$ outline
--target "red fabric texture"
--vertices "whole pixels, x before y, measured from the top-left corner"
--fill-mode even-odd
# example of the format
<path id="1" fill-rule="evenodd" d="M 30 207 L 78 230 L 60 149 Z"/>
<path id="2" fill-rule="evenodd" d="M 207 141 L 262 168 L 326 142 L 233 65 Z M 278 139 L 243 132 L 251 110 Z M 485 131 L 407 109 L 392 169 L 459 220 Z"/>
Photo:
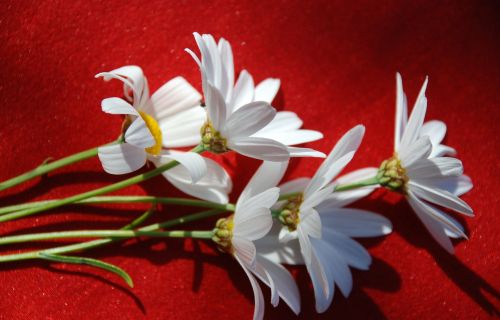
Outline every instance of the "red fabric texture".
<path id="1" fill-rule="evenodd" d="M 500 277 L 498 205 L 498 172 L 500 80 L 500 6 L 494 1 L 403 2 L 399 1 L 260 1 L 106 1 L 102 3 L 91 1 L 3 1 L 0 16 L 0 112 L 0 181 L 35 167 L 49 157 L 58 158 L 113 140 L 120 130 L 121 120 L 100 111 L 100 99 L 121 94 L 120 84 L 93 79 L 94 74 L 132 63 L 142 67 L 153 91 L 173 76 L 182 75 L 201 90 L 199 70 L 183 48 L 196 48 L 192 31 L 226 37 L 233 47 L 237 72 L 247 68 L 257 82 L 269 77 L 281 78 L 282 86 L 275 104 L 278 109 L 296 111 L 304 121 L 304 127 L 324 131 L 325 139 L 307 145 L 328 153 L 342 134 L 359 122 L 368 129 L 360 150 L 345 172 L 367 166 L 376 166 L 392 154 L 395 102 L 395 71 L 401 71 L 411 107 L 425 76 L 429 75 L 427 120 L 440 119 L 448 125 L 446 144 L 455 147 L 475 188 L 463 197 L 475 210 L 476 217 L 465 219 L 454 214 L 466 227 L 470 240 L 456 242 L 456 256 L 449 255 L 434 242 L 401 196 L 380 190 L 355 205 L 384 215 L 392 220 L 395 230 L 389 237 L 363 241 L 375 259 L 369 271 L 354 271 L 354 290 L 347 300 L 338 291 L 328 312 L 316 315 L 311 285 L 305 268 L 290 268 L 298 281 L 302 300 L 301 319 L 486 319 L 499 310 Z M 0 319 L 250 319 L 253 312 L 253 295 L 248 280 L 236 262 L 204 241 L 141 239 L 84 253 L 117 265 L 128 271 L 135 281 L 133 290 L 113 275 L 88 267 L 33 261 L 0 265 Z M 54 230 L 118 228 L 138 215 L 146 206 L 71 207 L 0 225 L 1 235 Z M 0 205 L 67 196 L 123 179 L 103 172 L 96 158 L 54 172 L 45 177 L 0 194 Z M 231 196 L 234 201 L 259 163 L 236 155 L 217 157 L 234 177 L 235 187 Z M 122 191 L 117 194 L 182 195 L 160 177 Z M 321 160 L 294 160 L 285 179 L 312 175 Z M 277 309 L 269 304 L 269 290 L 263 286 L 266 300 L 266 319 L 292 319 L 296 318 L 282 301 Z M 194 210 L 167 206 L 150 221 L 165 220 Z M 56 245 L 52 242 L 1 248 L 4 253 Z M 215 218 L 207 222 L 185 226 L 194 229 L 212 228 Z"/>

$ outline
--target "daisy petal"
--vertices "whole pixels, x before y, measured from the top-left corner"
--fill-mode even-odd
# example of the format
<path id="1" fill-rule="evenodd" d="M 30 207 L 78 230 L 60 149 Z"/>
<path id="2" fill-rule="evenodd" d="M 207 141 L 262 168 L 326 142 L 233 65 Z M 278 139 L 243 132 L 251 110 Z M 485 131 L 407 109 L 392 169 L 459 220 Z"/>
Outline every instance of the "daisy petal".
<path id="1" fill-rule="evenodd" d="M 320 217 L 317 211 L 313 209 L 310 209 L 305 212 L 300 212 L 300 228 L 302 233 L 313 238 L 321 238 L 322 222 Z"/>
<path id="2" fill-rule="evenodd" d="M 324 201 L 328 196 L 332 194 L 334 187 L 333 183 L 309 195 L 304 195 L 304 200 L 301 205 L 300 208 L 301 211 L 307 211 L 310 209 L 315 207 Z"/>
<path id="3" fill-rule="evenodd" d="M 402 79 L 399 71 L 396 75 L 397 85 L 396 108 L 396 119 L 395 138 L 395 142 L 394 146 L 396 151 L 399 149 L 399 145 L 406 125 L 407 117 L 407 106 L 406 97 L 403 88 Z"/>
<path id="4" fill-rule="evenodd" d="M 237 209 L 234 220 L 234 226 L 233 233 L 235 236 L 242 237 L 246 239 L 253 240 L 260 239 L 268 233 L 272 226 L 272 217 L 269 208 L 258 207 L 260 208 L 254 208 L 251 210 L 246 211 L 244 215 Z"/>
<path id="5" fill-rule="evenodd" d="M 414 181 L 409 182 L 411 191 L 417 196 L 435 204 L 451 209 L 464 214 L 468 216 L 473 216 L 473 211 L 471 207 L 467 203 L 451 193 L 445 190 L 434 188 L 418 183 Z"/>
<path id="6" fill-rule="evenodd" d="M 436 157 L 449 156 L 453 156 L 457 153 L 455 149 L 451 147 L 444 145 L 436 145 L 438 146 L 433 146 L 433 149 L 429 157 Z"/>
<path id="7" fill-rule="evenodd" d="M 428 136 L 433 146 L 438 146 L 442 141 L 443 140 L 446 133 L 446 125 L 444 122 L 436 120 L 432 120 L 427 122 L 422 125 L 420 132 L 420 136 Z"/>
<path id="8" fill-rule="evenodd" d="M 257 281 L 254 277 L 248 270 L 248 268 L 243 261 L 242 261 L 237 257 L 235 257 L 238 262 L 242 267 L 251 283 L 253 291 L 254 297 L 254 313 L 253 320 L 262 320 L 264 316 L 264 304 L 265 304 L 262 292 L 260 287 Z"/>
<path id="9" fill-rule="evenodd" d="M 103 99 L 101 103 L 102 111 L 106 113 L 113 114 L 134 115 L 138 116 L 139 115 L 135 108 L 123 99 L 115 97 L 113 97 L 109 98 Z"/>
<path id="10" fill-rule="evenodd" d="M 173 160 L 177 161 L 184 167 L 185 167 L 190 174 L 193 183 L 195 183 L 205 176 L 207 170 L 207 166 L 205 160 L 202 156 L 198 154 L 193 152 L 189 152 L 169 151 L 163 150 L 160 156 L 151 159 L 157 166 L 165 164 Z"/>
<path id="11" fill-rule="evenodd" d="M 407 170 L 412 179 L 417 179 L 438 178 L 448 176 L 457 176 L 463 174 L 463 166 L 461 161 L 455 158 L 447 157 L 437 157 L 439 158 L 423 159 L 414 162 L 409 166 L 406 167 Z"/>
<path id="12" fill-rule="evenodd" d="M 279 264 L 274 263 L 261 255 L 257 255 L 257 264 L 262 266 L 262 267 L 267 273 L 269 280 L 272 279 L 275 289 L 279 295 L 297 316 L 300 312 L 300 296 L 299 291 L 294 279 L 291 275 L 288 270 Z M 259 272 L 261 280 L 271 287 L 270 281 L 265 281 L 265 278 L 263 277 L 261 272 Z M 273 306 L 277 305 L 278 301 L 274 301 Z"/>
<path id="13" fill-rule="evenodd" d="M 254 84 L 252 76 L 244 69 L 240 74 L 234 88 L 231 100 L 229 104 L 232 108 L 231 112 L 234 112 L 243 106 L 253 101 L 254 101 Z"/>
<path id="14" fill-rule="evenodd" d="M 205 93 L 207 106 L 206 107 L 208 114 L 209 119 L 212 123 L 214 127 L 217 131 L 221 131 L 222 128 L 224 128 L 226 121 L 227 108 L 224 99 L 219 91 L 215 87 L 210 84 L 207 84 L 207 92 Z"/>
<path id="15" fill-rule="evenodd" d="M 299 178 L 287 182 L 279 186 L 281 195 L 282 194 L 286 194 L 299 192 L 303 192 L 309 183 L 310 182 L 310 178 Z"/>
<path id="16" fill-rule="evenodd" d="M 185 79 L 179 76 L 170 80 L 161 86 L 151 97 L 150 103 L 143 110 L 155 118 L 161 127 L 163 121 L 167 120 L 171 117 L 181 112 L 194 108 L 203 110 L 199 106 L 202 98 L 201 94 Z"/>
<path id="17" fill-rule="evenodd" d="M 110 145 L 98 148 L 98 156 L 105 171 L 111 174 L 126 174 L 137 170 L 143 166 L 146 162 L 146 151 L 142 148 L 138 148 L 127 143 L 120 144 Z"/>
<path id="18" fill-rule="evenodd" d="M 429 213 L 428 210 L 429 207 L 424 205 L 416 196 L 409 192 L 408 202 L 429 232 L 436 241 L 446 250 L 451 254 L 455 252 L 452 244 L 450 240 L 446 234 L 444 229 L 441 223 L 433 218 Z"/>
<path id="19" fill-rule="evenodd" d="M 303 123 L 301 119 L 294 112 L 286 111 L 280 111 L 276 113 L 275 118 L 264 128 L 258 132 L 259 135 L 264 134 L 271 132 L 278 132 L 293 131 L 299 129 Z"/>
<path id="20" fill-rule="evenodd" d="M 404 131 L 400 144 L 399 152 L 403 152 L 403 150 L 412 145 L 419 137 L 420 130 L 422 126 L 425 117 L 427 105 L 427 100 L 425 96 L 425 93 L 428 81 L 427 76 L 418 96 L 416 102 Z"/>
<path id="21" fill-rule="evenodd" d="M 277 240 L 280 233 L 283 229 L 282 225 L 279 223 L 274 223 L 272 228 L 266 236 L 255 241 L 256 248 L 259 254 L 276 263 L 281 264 L 300 265 L 304 265 L 304 259 L 301 254 L 299 241 L 296 238 L 285 243 Z"/>
<path id="22" fill-rule="evenodd" d="M 239 138 L 232 140 L 228 141 L 228 146 L 232 149 L 243 155 L 254 158 L 266 161 L 271 161 L 278 162 L 287 161 L 290 156 L 287 147 L 280 143 L 273 140 L 263 138 L 251 137 L 246 138 Z"/>
<path id="23" fill-rule="evenodd" d="M 349 162 L 358 148 L 362 140 L 365 130 L 364 126 L 358 125 L 347 132 L 337 143 L 333 149 L 317 171 L 311 181 L 311 183 L 305 191 L 305 195 L 315 192 L 330 182 Z"/>
<path id="24" fill-rule="evenodd" d="M 155 145 L 155 140 L 152 135 L 150 131 L 142 117 L 137 117 L 127 129 L 125 133 L 125 138 L 124 136 L 126 142 L 139 148 L 147 148 Z"/>
<path id="25" fill-rule="evenodd" d="M 239 109 L 231 114 L 227 121 L 225 129 L 224 127 L 223 135 L 233 138 L 244 137 L 249 137 L 267 125 L 275 116 L 276 110 L 267 103 L 265 102 L 252 102 L 243 106 Z"/>
<path id="26" fill-rule="evenodd" d="M 379 186 L 375 185 L 347 191 L 338 192 L 334 192 L 325 199 L 317 208 L 323 208 L 323 210 L 330 208 L 340 208 L 348 205 L 360 199 L 365 197 L 375 190 Z M 335 186 L 340 185 L 347 184 L 372 178 L 377 174 L 378 170 L 377 168 L 365 168 L 356 170 L 349 173 L 340 177 L 334 181 Z"/>
<path id="27" fill-rule="evenodd" d="M 351 237 L 375 237 L 389 234 L 392 230 L 392 225 L 390 221 L 383 216 L 367 211 L 358 209 L 346 208 L 335 208 L 328 211 L 320 211 L 320 215 L 323 227 L 323 228 L 332 229 L 345 235 Z"/>
<path id="28" fill-rule="evenodd" d="M 273 101 L 280 87 L 280 80 L 278 79 L 272 78 L 268 78 L 258 84 L 255 89 L 254 100 L 255 101 L 264 101 L 270 103 Z"/>
<path id="29" fill-rule="evenodd" d="M 330 267 L 329 267 L 327 254 L 329 250 L 325 250 L 325 243 L 318 240 L 319 241 L 315 241 L 316 248 L 313 250 L 311 262 L 306 264 L 307 269 L 313 284 L 316 304 L 315 306 L 318 313 L 323 313 L 330 307 L 334 294 L 334 276 Z"/>
<path id="30" fill-rule="evenodd" d="M 415 142 L 413 142 L 410 146 L 406 146 L 400 150 L 399 157 L 402 163 L 403 167 L 407 168 L 411 166 L 415 162 L 419 160 L 428 158 L 432 150 L 432 145 L 428 137 L 425 136 L 420 138 Z"/>
<path id="31" fill-rule="evenodd" d="M 363 270 L 368 270 L 372 260 L 370 255 L 366 249 L 356 241 L 345 235 L 334 231 L 324 226 L 322 234 L 324 241 L 328 242 L 349 265 L 358 269 Z"/>
<path id="32" fill-rule="evenodd" d="M 218 43 L 218 49 L 220 53 L 222 64 L 223 62 L 223 69 L 226 73 L 227 85 L 227 93 L 225 97 L 225 101 L 229 101 L 230 97 L 231 97 L 234 83 L 234 68 L 233 55 L 232 51 L 231 46 L 225 39 L 221 38 Z"/>
<path id="33" fill-rule="evenodd" d="M 252 241 L 244 238 L 234 234 L 231 240 L 231 243 L 234 249 L 234 255 L 237 257 L 248 266 L 252 268 L 254 267 L 256 256 L 256 250 L 255 246 Z"/>
<path id="34" fill-rule="evenodd" d="M 290 157 L 309 157 L 324 158 L 327 156 L 323 153 L 309 148 L 304 148 L 288 147 L 288 151 L 290 152 Z"/>
<path id="35" fill-rule="evenodd" d="M 282 178 L 288 166 L 288 161 L 280 162 L 274 162 L 264 161 L 255 173 L 247 184 L 245 188 L 241 193 L 238 199 L 237 206 L 245 202 L 250 198 L 271 188 L 276 187 L 279 182 Z"/>
<path id="36" fill-rule="evenodd" d="M 472 189 L 473 185 L 471 180 L 469 176 L 463 175 L 458 176 L 438 177 L 435 178 L 419 179 L 418 182 L 424 185 L 448 191 L 456 196 L 460 196 L 466 193 Z"/>

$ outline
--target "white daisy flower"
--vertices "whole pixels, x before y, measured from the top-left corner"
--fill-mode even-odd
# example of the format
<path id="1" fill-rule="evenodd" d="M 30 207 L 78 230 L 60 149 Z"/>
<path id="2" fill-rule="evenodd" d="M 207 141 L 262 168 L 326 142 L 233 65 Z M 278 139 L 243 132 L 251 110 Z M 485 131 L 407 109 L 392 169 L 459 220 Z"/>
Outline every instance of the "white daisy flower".
<path id="1" fill-rule="evenodd" d="M 217 221 L 213 239 L 218 245 L 220 250 L 232 255 L 242 267 L 250 281 L 253 289 L 255 302 L 254 319 L 263 319 L 264 313 L 264 303 L 262 291 L 255 277 L 259 279 L 271 289 L 271 303 L 276 307 L 281 297 L 297 315 L 300 311 L 300 296 L 294 280 L 290 273 L 279 263 L 275 263 L 263 256 L 257 251 L 253 241 L 264 237 L 272 227 L 272 219 L 270 207 L 275 204 L 279 196 L 279 189 L 275 186 L 282 177 L 286 169 L 286 163 L 274 162 L 264 162 L 254 175 L 240 196 L 236 204 L 235 213 L 231 216 Z"/>
<path id="2" fill-rule="evenodd" d="M 279 152 L 282 159 L 287 159 L 283 150 L 285 145 L 289 156 L 296 157 L 300 156 L 325 157 L 323 153 L 307 148 L 298 148 L 289 146 L 313 141 L 323 138 L 322 134 L 317 131 L 300 129 L 302 121 L 295 113 L 286 111 L 276 113 L 270 106 L 279 89 L 280 83 L 278 79 L 269 78 L 261 82 L 255 88 L 252 76 L 244 69 L 234 84 L 234 69 L 232 49 L 227 40 L 220 38 L 218 45 L 211 35 L 201 35 L 194 33 L 195 38 L 201 53 L 201 60 L 191 50 L 186 49 L 198 64 L 202 72 L 204 95 L 215 90 L 219 91 L 221 99 L 217 108 L 223 108 L 227 119 L 231 118 L 233 113 L 240 113 L 242 108 L 246 110 L 244 114 L 262 112 L 269 112 L 268 116 L 244 134 L 246 139 L 242 144 L 235 143 L 236 150 L 243 149 L 241 153 L 260 159 L 259 154 L 253 155 L 259 144 L 268 149 L 272 146 Z M 215 107 L 207 101 L 207 107 L 209 111 L 209 119 L 213 122 L 212 118 L 221 116 L 219 112 L 211 112 Z M 264 160 L 277 161 L 268 157 Z"/>
<path id="3" fill-rule="evenodd" d="M 336 145 L 312 178 L 302 178 L 290 181 L 280 186 L 280 194 L 296 194 L 295 196 L 279 203 L 276 208 L 280 210 L 279 219 L 282 225 L 276 225 L 266 237 L 256 243 L 257 248 L 264 256 L 277 263 L 305 264 L 313 284 L 316 302 L 316 310 L 321 313 L 327 310 L 333 300 L 335 284 L 346 298 L 352 290 L 352 276 L 348 266 L 367 271 L 371 263 L 371 255 L 357 242 L 350 237 L 371 237 L 389 234 L 393 228 L 390 221 L 381 216 L 364 210 L 345 208 L 343 207 L 371 193 L 375 187 L 365 187 L 351 191 L 333 192 L 336 185 L 354 182 L 375 177 L 377 168 L 365 168 L 346 175 L 331 183 L 332 179 L 350 162 L 359 146 L 364 134 L 364 126 L 356 126 L 344 135 Z"/>
<path id="4" fill-rule="evenodd" d="M 378 177 L 380 184 L 392 190 L 404 194 L 417 215 L 436 241 L 451 254 L 455 251 L 449 237 L 458 238 L 467 238 L 461 225 L 453 218 L 441 210 L 432 205 L 433 204 L 447 208 L 469 216 L 473 216 L 473 209 L 458 197 L 471 189 L 472 185 L 470 178 L 464 175 L 461 161 L 455 158 L 441 156 L 445 154 L 452 154 L 456 152 L 451 148 L 440 144 L 444 136 L 446 128 L 443 122 L 429 122 L 423 125 L 427 106 L 425 92 L 428 80 L 426 79 L 417 98 L 411 116 L 406 124 L 407 105 L 400 74 L 398 72 L 397 80 L 395 151 L 394 156 L 383 162 L 379 170 Z"/>
<path id="5" fill-rule="evenodd" d="M 183 77 L 177 77 L 167 82 L 150 97 L 148 84 L 141 68 L 137 66 L 126 66 L 109 72 L 100 73 L 95 77 L 102 77 L 107 81 L 113 79 L 122 80 L 124 87 L 124 93 L 126 100 L 116 97 L 109 98 L 102 100 L 102 110 L 107 113 L 125 115 L 123 143 L 104 146 L 98 149 L 98 155 L 105 171 L 112 174 L 124 174 L 132 172 L 142 167 L 148 159 L 157 166 L 173 160 L 178 161 L 181 165 L 163 173 L 166 178 L 178 188 L 189 194 L 206 200 L 218 202 L 227 202 L 227 195 L 231 188 L 231 181 L 224 169 L 211 160 L 205 158 L 194 152 L 180 152 L 163 148 L 190 147 L 198 144 L 200 140 L 199 128 L 205 121 L 205 111 L 199 105 L 201 96 Z M 207 176 L 207 165 L 212 172 Z"/>

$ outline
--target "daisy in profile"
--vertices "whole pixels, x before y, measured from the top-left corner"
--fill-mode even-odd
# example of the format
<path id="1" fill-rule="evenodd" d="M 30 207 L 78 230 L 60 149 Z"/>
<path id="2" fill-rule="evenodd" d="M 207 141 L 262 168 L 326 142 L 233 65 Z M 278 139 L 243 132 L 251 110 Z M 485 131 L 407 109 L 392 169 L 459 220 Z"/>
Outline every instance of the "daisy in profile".
<path id="1" fill-rule="evenodd" d="M 365 187 L 350 191 L 334 192 L 335 186 L 375 177 L 377 168 L 367 168 L 355 171 L 332 182 L 353 157 L 360 144 L 364 134 L 364 126 L 356 126 L 345 134 L 336 145 L 312 178 L 302 178 L 290 181 L 280 186 L 280 193 L 284 196 L 289 195 L 286 201 L 281 201 L 273 208 L 279 212 L 279 222 L 266 237 L 256 243 L 257 248 L 264 256 L 277 263 L 298 264 L 305 264 L 313 284 L 317 311 L 321 313 L 327 310 L 333 300 L 335 285 L 339 288 L 346 298 L 352 290 L 352 277 L 349 266 L 366 271 L 371 263 L 371 256 L 362 246 L 350 237 L 372 237 L 390 234 L 393 225 L 386 218 L 368 211 L 343 207 L 371 193 L 375 187 Z"/>
<path id="2" fill-rule="evenodd" d="M 453 253 L 454 249 L 449 237 L 458 238 L 467 238 L 463 228 L 456 220 L 438 208 L 436 205 L 455 211 L 468 216 L 473 216 L 473 209 L 458 197 L 473 188 L 469 177 L 463 175 L 463 167 L 461 161 L 452 157 L 444 157 L 445 154 L 455 154 L 454 149 L 440 144 L 447 130 L 443 122 L 433 121 L 424 124 L 427 102 L 425 95 L 428 80 L 426 78 L 415 103 L 411 116 L 407 122 L 407 104 L 399 72 L 397 78 L 395 151 L 392 157 L 384 161 L 380 167 L 377 177 L 381 185 L 389 189 L 404 194 L 414 211 L 436 241 L 449 252 Z"/>
<path id="3" fill-rule="evenodd" d="M 176 77 L 166 83 L 150 96 L 147 80 L 139 66 L 125 66 L 109 72 L 100 73 L 95 77 L 103 77 L 106 81 L 116 79 L 123 82 L 125 99 L 115 97 L 104 99 L 102 103 L 102 110 L 107 113 L 124 115 L 125 119 L 123 127 L 123 143 L 104 146 L 98 149 L 98 155 L 105 171 L 112 174 L 124 174 L 132 172 L 144 166 L 147 160 L 158 166 L 172 160 L 178 161 L 181 165 L 163 173 L 167 180 L 186 193 L 207 200 L 217 202 L 227 202 L 227 194 L 231 188 L 231 181 L 225 170 L 212 160 L 205 158 L 194 152 L 183 152 L 171 150 L 164 148 L 191 147 L 200 143 L 199 128 L 204 122 L 206 117 L 205 110 L 199 106 L 201 96 L 183 77 Z M 211 174 L 207 176 L 207 167 L 211 170 Z"/>
<path id="4" fill-rule="evenodd" d="M 289 146 L 314 141 L 320 139 L 324 136 L 318 131 L 300 129 L 302 121 L 294 112 L 275 112 L 270 105 L 279 89 L 280 83 L 278 79 L 269 78 L 255 86 L 252 76 L 245 70 L 241 72 L 235 84 L 233 56 L 231 46 L 225 39 L 220 39 L 218 44 L 211 35 L 201 35 L 193 33 L 201 54 L 201 60 L 193 51 L 186 49 L 201 68 L 203 83 L 203 90 L 206 97 L 212 95 L 214 91 L 218 91 L 220 96 L 215 107 L 212 101 L 207 103 L 209 123 L 217 123 L 217 128 L 212 128 L 220 133 L 224 128 L 224 123 L 219 122 L 220 112 L 211 112 L 211 109 L 222 109 L 228 121 L 236 120 L 233 114 L 244 114 L 252 112 L 263 112 L 268 109 L 269 117 L 264 120 L 259 117 L 260 122 L 245 133 L 244 140 L 232 141 L 232 149 L 248 156 L 266 160 L 279 161 L 256 153 L 257 144 L 264 149 L 274 148 L 280 159 L 286 159 L 290 156 L 295 157 L 301 156 L 324 157 L 323 153 L 307 148 L 298 148 Z M 234 134 L 226 129 L 226 134 L 220 135 L 224 137 Z M 206 147 L 210 148 L 209 142 Z"/>
<path id="5" fill-rule="evenodd" d="M 214 230 L 213 241 L 218 244 L 220 250 L 232 255 L 244 270 L 252 286 L 255 302 L 254 315 L 253 319 L 263 319 L 264 313 L 264 301 L 262 292 L 257 279 L 261 281 L 271 289 L 271 304 L 276 307 L 281 297 L 296 315 L 300 312 L 300 295 L 294 279 L 283 266 L 268 259 L 259 253 L 253 242 L 265 236 L 271 228 L 273 223 L 270 208 L 277 202 L 279 195 L 279 189 L 275 186 L 282 177 L 286 169 L 287 164 L 282 162 L 264 162 L 256 172 L 238 199 L 234 214 L 227 218 L 219 219 Z"/>

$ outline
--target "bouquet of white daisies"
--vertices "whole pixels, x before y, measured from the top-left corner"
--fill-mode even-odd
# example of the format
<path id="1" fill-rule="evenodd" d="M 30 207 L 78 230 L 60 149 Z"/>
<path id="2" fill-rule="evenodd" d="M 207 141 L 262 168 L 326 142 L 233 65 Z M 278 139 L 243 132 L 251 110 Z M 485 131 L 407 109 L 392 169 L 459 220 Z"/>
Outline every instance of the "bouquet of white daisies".
<path id="1" fill-rule="evenodd" d="M 409 117 L 407 103 L 400 74 L 396 75 L 397 90 L 394 153 L 379 165 L 339 175 L 355 155 L 365 133 L 364 126 L 358 125 L 346 132 L 327 155 L 320 151 L 296 146 L 323 138 L 322 132 L 302 128 L 302 122 L 297 114 L 287 111 L 276 111 L 272 104 L 280 86 L 279 79 L 269 78 L 256 85 L 250 73 L 244 69 L 236 80 L 231 45 L 223 38 L 216 42 L 212 36 L 193 33 L 199 53 L 186 48 L 201 72 L 202 95 L 182 77 L 173 78 L 150 95 L 147 79 L 139 66 L 126 66 L 96 75 L 106 81 L 115 80 L 123 82 L 123 94 L 101 100 L 102 111 L 122 116 L 123 124 L 116 141 L 54 161 L 45 163 L 31 171 L 0 183 L 1 191 L 78 161 L 98 156 L 104 170 L 109 174 L 118 175 L 131 173 L 150 163 L 154 165 L 152 169 L 113 184 L 66 198 L 19 204 L 0 208 L 0 222 L 14 220 L 71 204 L 151 203 L 150 209 L 126 226 L 115 230 L 81 230 L 38 233 L 0 237 L 0 245 L 41 240 L 89 237 L 93 240 L 40 250 L 0 256 L 3 263 L 29 259 L 42 259 L 59 262 L 90 265 L 118 274 L 132 287 L 132 279 L 123 269 L 100 260 L 74 255 L 86 250 L 121 240 L 137 237 L 191 238 L 210 240 L 223 252 L 233 256 L 252 284 L 255 301 L 254 319 L 263 319 L 265 303 L 259 281 L 271 289 L 271 305 L 276 306 L 281 298 L 297 315 L 301 308 L 299 291 L 294 279 L 284 265 L 305 265 L 313 285 L 317 312 L 325 312 L 332 302 L 336 286 L 346 298 L 351 291 L 353 282 L 350 268 L 369 270 L 371 258 L 367 250 L 353 238 L 387 236 L 392 230 L 391 222 L 383 216 L 364 210 L 346 207 L 381 187 L 403 195 L 434 239 L 448 252 L 453 253 L 451 238 L 467 238 L 462 226 L 439 207 L 472 216 L 474 211 L 459 197 L 473 188 L 470 180 L 463 172 L 463 167 L 453 148 L 441 144 L 446 132 L 446 125 L 439 121 L 424 122 L 427 105 L 425 80 Z M 231 177 L 219 163 L 203 155 L 207 153 L 224 154 L 232 152 L 263 161 L 234 204 L 228 202 L 232 187 Z M 104 196 L 110 193 L 160 175 L 190 197 L 184 198 L 144 196 Z M 282 181 L 291 157 L 315 157 L 326 158 L 314 174 L 291 181 Z M 144 224 L 158 204 L 202 207 L 204 211 L 149 225 Z M 174 230 L 175 226 L 220 215 L 212 230 Z"/>

